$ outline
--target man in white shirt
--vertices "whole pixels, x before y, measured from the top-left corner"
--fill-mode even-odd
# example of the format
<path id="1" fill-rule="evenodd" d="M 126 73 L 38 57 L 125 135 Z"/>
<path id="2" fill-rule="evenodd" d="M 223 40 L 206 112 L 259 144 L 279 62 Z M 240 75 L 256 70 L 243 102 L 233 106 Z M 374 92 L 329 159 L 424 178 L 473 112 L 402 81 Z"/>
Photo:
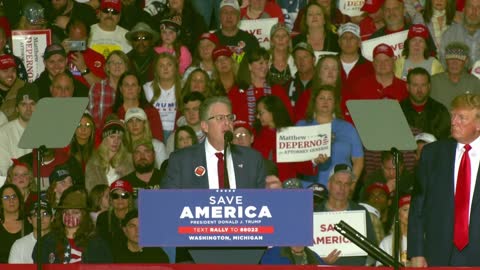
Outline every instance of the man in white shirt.
<path id="1" fill-rule="evenodd" d="M 32 253 L 35 245 L 37 241 L 37 219 L 40 218 L 41 220 L 41 236 L 43 236 L 49 232 L 51 223 L 53 220 L 53 213 L 52 208 L 48 202 L 44 200 L 30 204 L 32 205 L 27 213 L 28 217 L 28 222 L 33 226 L 33 232 L 15 241 L 10 250 L 9 258 L 8 263 L 11 264 L 29 264 L 33 263 L 33 256 L 37 255 Z M 40 208 L 40 217 L 38 217 L 37 212 L 38 208 Z"/>
<path id="2" fill-rule="evenodd" d="M 6 176 L 8 168 L 12 163 L 11 159 L 20 157 L 31 152 L 33 149 L 22 149 L 18 147 L 18 143 L 35 109 L 36 104 L 39 99 L 38 89 L 36 85 L 27 83 L 21 88 L 19 90 L 16 97 L 16 109 L 18 113 L 18 117 L 15 119 L 5 124 L 0 127 L 0 176 Z"/>
<path id="3" fill-rule="evenodd" d="M 480 266 L 480 260 L 480 209 L 478 205 L 480 190 L 478 170 L 480 161 L 480 95 L 468 94 L 458 95 L 452 102 L 451 111 L 451 135 L 454 139 L 439 140 L 424 146 L 418 168 L 417 178 L 418 186 L 413 194 L 409 216 L 408 229 L 408 255 L 414 267 L 457 266 Z"/>
<path id="4" fill-rule="evenodd" d="M 132 48 L 124 35 L 129 31 L 118 25 L 120 20 L 122 3 L 121 0 L 102 0 L 97 16 L 99 20 L 99 23 L 92 25 L 90 33 L 91 33 L 88 46 L 95 51 L 101 54 L 106 58 L 113 50 L 121 50 L 125 53 L 128 53 Z"/>
<path id="5" fill-rule="evenodd" d="M 231 110 L 231 104 L 228 98 L 218 96 L 205 99 L 200 108 L 201 128 L 206 134 L 206 138 L 204 142 L 172 153 L 169 159 L 169 164 L 167 170 L 167 176 L 162 185 L 165 188 L 208 188 L 212 189 L 223 188 L 265 188 L 265 180 L 266 176 L 263 159 L 260 153 L 250 148 L 232 144 L 224 152 L 224 137 L 226 132 L 232 131 L 235 118 Z M 223 162 L 226 162 L 227 173 L 223 173 Z"/>

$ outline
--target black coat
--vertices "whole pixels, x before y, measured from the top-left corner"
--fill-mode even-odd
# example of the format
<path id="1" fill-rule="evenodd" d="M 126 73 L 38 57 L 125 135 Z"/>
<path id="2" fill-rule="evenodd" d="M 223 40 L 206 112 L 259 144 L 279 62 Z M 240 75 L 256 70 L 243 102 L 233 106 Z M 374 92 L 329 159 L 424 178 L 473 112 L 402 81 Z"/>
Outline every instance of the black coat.
<path id="1" fill-rule="evenodd" d="M 400 104 L 403 112 L 405 116 L 410 127 L 416 128 L 424 132 L 432 134 L 438 139 L 447 139 L 450 135 L 450 115 L 447 109 L 444 105 L 429 97 L 426 103 L 423 111 L 419 113 L 414 109 L 411 102 L 408 98 L 403 100 Z"/>
<path id="2" fill-rule="evenodd" d="M 104 240 L 97 236 L 92 236 L 88 242 L 86 247 L 82 253 L 82 263 L 112 263 L 113 259 L 111 251 L 108 245 Z M 50 232 L 42 237 L 42 244 L 40 258 L 42 263 L 65 263 L 60 259 L 65 256 L 57 254 L 57 240 L 63 241 L 63 243 L 67 243 L 69 241 L 65 238 L 62 240 L 56 235 L 52 232 Z M 32 257 L 35 263 L 37 262 L 36 253 L 37 255 L 38 241 L 32 253 Z"/>

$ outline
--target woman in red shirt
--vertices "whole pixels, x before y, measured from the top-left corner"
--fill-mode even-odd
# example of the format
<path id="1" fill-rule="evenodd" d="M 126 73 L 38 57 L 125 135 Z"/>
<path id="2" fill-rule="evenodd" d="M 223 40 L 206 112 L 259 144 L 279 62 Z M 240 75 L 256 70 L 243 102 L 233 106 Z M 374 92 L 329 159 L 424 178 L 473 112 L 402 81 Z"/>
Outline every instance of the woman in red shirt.
<path id="1" fill-rule="evenodd" d="M 231 90 L 228 94 L 228 96 L 232 103 L 232 112 L 236 115 L 236 119 L 239 120 L 245 121 L 252 125 L 255 120 L 255 108 L 257 100 L 264 96 L 273 95 L 279 97 L 283 103 L 291 119 L 293 116 L 293 110 L 286 90 L 278 85 L 270 85 L 267 79 L 269 68 L 269 63 L 270 55 L 267 50 L 263 48 L 259 48 L 246 55 L 247 59 L 243 61 L 238 74 L 239 88 Z"/>

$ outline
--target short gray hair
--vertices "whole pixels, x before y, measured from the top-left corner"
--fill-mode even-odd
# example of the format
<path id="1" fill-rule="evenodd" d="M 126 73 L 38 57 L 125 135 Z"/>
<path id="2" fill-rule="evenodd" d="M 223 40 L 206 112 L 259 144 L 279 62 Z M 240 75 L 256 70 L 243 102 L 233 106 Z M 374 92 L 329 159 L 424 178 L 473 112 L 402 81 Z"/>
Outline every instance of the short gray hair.
<path id="1" fill-rule="evenodd" d="M 207 121 L 210 116 L 209 113 L 211 106 L 217 103 L 221 103 L 226 104 L 230 111 L 232 110 L 232 106 L 230 101 L 227 97 L 223 96 L 214 96 L 208 98 L 204 100 L 200 107 L 200 117 L 201 121 Z"/>

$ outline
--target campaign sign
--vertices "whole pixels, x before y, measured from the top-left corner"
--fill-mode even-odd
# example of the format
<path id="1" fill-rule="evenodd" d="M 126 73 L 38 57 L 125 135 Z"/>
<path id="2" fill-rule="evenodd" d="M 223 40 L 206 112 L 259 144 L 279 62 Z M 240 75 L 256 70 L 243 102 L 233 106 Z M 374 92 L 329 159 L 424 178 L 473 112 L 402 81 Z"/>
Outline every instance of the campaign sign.
<path id="1" fill-rule="evenodd" d="M 28 81 L 32 82 L 39 77 L 44 68 L 43 58 L 43 54 L 47 46 L 51 44 L 51 32 L 50 28 L 45 30 L 16 30 L 12 31 L 12 42 L 13 54 L 17 56 L 21 59 L 25 66 L 28 76 Z"/>
<path id="2" fill-rule="evenodd" d="M 345 237 L 340 234 L 334 229 L 334 225 L 338 223 L 342 220 L 363 235 L 366 236 L 366 211 L 360 210 L 354 210 L 350 211 L 314 212 L 314 245 L 310 248 L 313 250 L 321 257 L 326 257 L 329 253 L 335 249 L 341 251 L 340 257 L 353 256 L 367 256 L 366 252 L 357 246 Z"/>
<path id="3" fill-rule="evenodd" d="M 315 158 L 320 154 L 325 154 L 330 157 L 331 145 L 331 123 L 327 124 L 297 127 L 289 127 L 278 130 L 276 135 L 277 143 L 276 147 L 277 151 L 277 162 L 298 162 L 311 160 Z"/>
<path id="4" fill-rule="evenodd" d="M 338 5 L 340 12 L 343 14 L 351 17 L 358 16 L 362 15 L 363 12 L 361 10 L 365 2 L 365 0 L 339 0 Z"/>
<path id="5" fill-rule="evenodd" d="M 204 246 L 236 246 L 305 246 L 312 245 L 313 223 L 313 196 L 312 191 L 307 189 L 287 190 L 212 189 L 203 190 L 139 190 L 139 242 L 141 246 Z"/>
<path id="6" fill-rule="evenodd" d="M 278 22 L 278 18 L 270 18 L 266 19 L 246 20 L 241 20 L 239 28 L 251 34 L 256 37 L 258 41 L 260 46 L 266 48 L 264 49 L 269 49 L 270 45 L 270 33 L 272 26 Z"/>
<path id="7" fill-rule="evenodd" d="M 362 42 L 362 55 L 371 62 L 373 59 L 373 51 L 376 46 L 383 43 L 390 45 L 394 52 L 395 58 L 399 58 L 401 55 L 403 50 L 403 46 L 408 34 L 408 30 L 403 31 L 387 35 L 380 37 L 367 40 Z"/>

